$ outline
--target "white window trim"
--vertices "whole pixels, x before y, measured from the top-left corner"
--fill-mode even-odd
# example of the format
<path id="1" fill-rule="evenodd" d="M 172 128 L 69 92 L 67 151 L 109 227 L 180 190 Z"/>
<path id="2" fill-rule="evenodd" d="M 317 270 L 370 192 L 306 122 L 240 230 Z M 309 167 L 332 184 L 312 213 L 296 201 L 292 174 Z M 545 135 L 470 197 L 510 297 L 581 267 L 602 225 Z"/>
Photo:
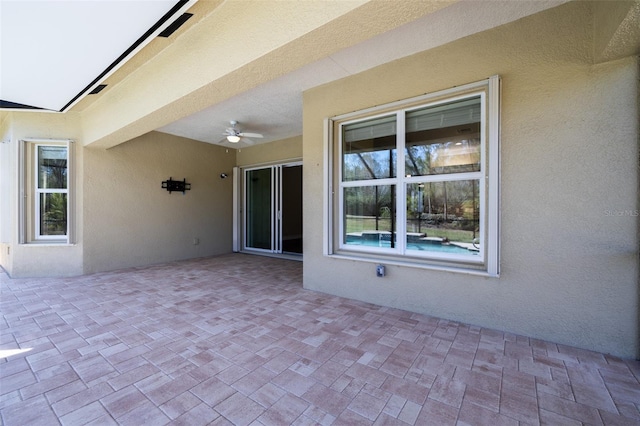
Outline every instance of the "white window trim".
<path id="1" fill-rule="evenodd" d="M 443 270 L 495 277 L 499 277 L 499 233 L 500 159 L 499 155 L 500 129 L 500 76 L 494 76 L 489 79 L 453 88 L 325 119 L 324 124 L 324 198 L 323 221 L 324 230 L 323 247 L 323 255 L 331 257 L 372 262 L 378 262 L 430 269 Z M 480 211 L 480 232 L 486 233 L 486 246 L 477 261 L 461 261 L 432 253 L 423 260 L 398 254 L 395 249 L 362 250 L 352 247 L 338 247 L 334 238 L 335 226 L 342 228 L 342 187 L 361 186 L 362 182 L 341 182 L 341 166 L 337 172 L 338 180 L 334 182 L 335 163 L 336 148 L 334 132 L 340 124 L 353 120 L 363 118 L 372 119 L 376 117 L 395 113 L 404 118 L 404 114 L 415 107 L 469 97 L 476 94 L 482 95 L 482 115 L 481 122 L 483 161 L 481 172 L 464 173 L 455 177 L 447 176 L 447 180 L 472 178 L 487 181 L 489 185 L 480 185 L 480 198 L 485 201 L 485 208 Z M 406 197 L 405 190 L 407 181 L 428 179 L 441 180 L 439 177 L 399 178 L 404 175 L 404 150 L 397 150 L 398 178 L 376 180 L 375 185 L 397 183 L 397 197 Z M 404 134 L 404 119 L 398 119 L 397 135 Z M 406 225 L 399 219 L 396 233 L 401 234 Z M 400 237 L 397 241 L 403 248 L 405 243 Z M 334 218 L 335 202 L 339 211 Z M 340 191 L 336 198 L 335 190 Z M 338 235 L 343 235 L 341 228 Z"/>
<path id="2" fill-rule="evenodd" d="M 18 205 L 19 211 L 19 244 L 31 244 L 41 246 L 50 246 L 71 245 L 75 244 L 75 162 L 73 144 L 73 139 L 53 139 L 27 138 L 19 141 L 19 147 L 18 151 L 20 172 L 19 177 L 19 201 Z M 28 212 L 27 203 L 28 197 L 36 197 L 40 192 L 37 187 L 37 164 L 35 164 L 35 152 L 38 146 L 63 146 L 67 148 L 67 187 L 66 191 L 67 195 L 67 225 L 66 236 L 39 236 L 39 230 L 37 204 L 34 198 L 34 207 L 32 212 Z M 31 173 L 32 184 L 29 186 L 27 174 Z M 27 154 L 31 151 L 32 158 L 27 158 Z"/>

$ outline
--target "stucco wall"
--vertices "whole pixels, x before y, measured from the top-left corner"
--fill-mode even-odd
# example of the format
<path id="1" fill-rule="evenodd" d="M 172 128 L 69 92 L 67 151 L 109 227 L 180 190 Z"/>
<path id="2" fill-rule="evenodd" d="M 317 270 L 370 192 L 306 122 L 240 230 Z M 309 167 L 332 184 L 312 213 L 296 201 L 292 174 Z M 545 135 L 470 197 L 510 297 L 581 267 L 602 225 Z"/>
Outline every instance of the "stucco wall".
<path id="1" fill-rule="evenodd" d="M 10 218 L 1 217 L 4 225 L 8 221 L 11 234 L 3 246 L 2 264 L 11 277 L 74 276 L 82 273 L 82 197 L 83 185 L 82 181 L 83 161 L 79 115 L 75 113 L 58 114 L 51 113 L 11 112 L 10 117 L 10 140 L 8 149 L 3 149 L 3 155 L 9 150 L 9 162 L 13 165 L 7 176 L 3 170 L 3 176 L 9 180 Z M 21 139 L 70 139 L 76 141 L 71 145 L 74 151 L 73 180 L 75 191 L 75 207 L 71 213 L 75 224 L 75 236 L 76 244 L 54 245 L 32 244 L 19 244 L 18 210 L 18 196 L 19 186 L 17 165 L 18 159 L 18 144 Z M 3 183 L 3 190 L 8 186 Z"/>
<path id="2" fill-rule="evenodd" d="M 264 144 L 259 144 L 247 148 L 243 148 L 237 151 L 236 158 L 236 165 L 241 167 L 290 160 L 298 160 L 302 158 L 302 137 L 300 136 Z"/>
<path id="3" fill-rule="evenodd" d="M 9 269 L 9 260 L 12 232 L 11 233 L 12 225 L 12 184 L 14 171 L 12 157 L 11 114 L 7 112 L 0 112 L 0 266 Z"/>
<path id="4" fill-rule="evenodd" d="M 235 154 L 221 147 L 157 132 L 152 132 L 107 150 L 86 148 L 85 159 L 87 172 L 85 178 L 85 233 L 84 252 L 86 273 L 226 253 L 231 251 L 231 215 L 232 179 L 220 179 L 220 172 L 230 173 L 235 162 Z M 171 177 L 175 180 L 185 179 L 192 187 L 184 195 L 180 192 L 169 192 L 161 187 L 161 183 Z"/>
<path id="5" fill-rule="evenodd" d="M 386 278 L 375 277 L 375 264 L 322 256 L 323 197 L 307 197 L 304 208 L 304 287 L 380 304 L 627 357 L 638 357 L 638 106 L 638 62 L 636 57 L 598 65 L 592 63 L 592 12 L 590 3 L 570 4 L 308 91 L 304 95 L 304 193 L 323 194 L 323 122 L 324 118 L 481 80 L 496 74 L 502 76 L 501 136 L 501 277 L 495 278 L 388 265 Z"/>

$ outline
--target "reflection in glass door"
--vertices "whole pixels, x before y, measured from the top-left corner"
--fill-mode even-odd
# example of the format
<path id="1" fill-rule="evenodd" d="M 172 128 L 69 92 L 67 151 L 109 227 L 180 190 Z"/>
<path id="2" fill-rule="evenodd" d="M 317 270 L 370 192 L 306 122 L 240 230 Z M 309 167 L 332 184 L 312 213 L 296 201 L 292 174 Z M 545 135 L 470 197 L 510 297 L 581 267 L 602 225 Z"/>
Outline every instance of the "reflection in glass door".
<path id="1" fill-rule="evenodd" d="M 302 254 L 302 165 L 286 165 L 281 167 L 281 184 L 280 199 L 281 221 L 280 229 L 281 231 L 281 249 L 283 253 L 291 253 Z"/>
<path id="2" fill-rule="evenodd" d="M 272 226 L 271 222 L 272 210 L 272 168 L 264 168 L 266 169 L 251 170 L 246 173 L 246 246 L 250 248 L 263 249 L 271 250 L 272 238 Z"/>
<path id="3" fill-rule="evenodd" d="M 302 164 L 293 163 L 248 170 L 245 171 L 245 212 L 244 221 L 245 249 L 264 251 L 276 253 L 302 254 Z"/>

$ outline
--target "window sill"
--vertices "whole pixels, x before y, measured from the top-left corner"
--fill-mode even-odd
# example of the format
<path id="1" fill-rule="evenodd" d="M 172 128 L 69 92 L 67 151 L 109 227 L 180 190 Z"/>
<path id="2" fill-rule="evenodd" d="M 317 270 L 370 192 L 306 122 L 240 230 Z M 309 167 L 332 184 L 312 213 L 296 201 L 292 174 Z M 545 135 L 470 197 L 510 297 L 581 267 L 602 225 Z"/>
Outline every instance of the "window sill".
<path id="1" fill-rule="evenodd" d="M 77 245 L 66 241 L 31 241 L 29 242 L 21 243 L 20 246 L 29 247 L 71 247 Z"/>
<path id="2" fill-rule="evenodd" d="M 458 266 L 440 265 L 432 263 L 426 263 L 413 261 L 412 259 L 402 260 L 391 258 L 378 257 L 374 258 L 356 254 L 334 254 L 336 253 L 327 255 L 327 257 L 337 259 L 381 264 L 421 269 L 456 273 L 493 278 L 499 278 L 500 274 L 491 274 L 483 269 L 478 269 L 466 268 L 462 266 Z"/>

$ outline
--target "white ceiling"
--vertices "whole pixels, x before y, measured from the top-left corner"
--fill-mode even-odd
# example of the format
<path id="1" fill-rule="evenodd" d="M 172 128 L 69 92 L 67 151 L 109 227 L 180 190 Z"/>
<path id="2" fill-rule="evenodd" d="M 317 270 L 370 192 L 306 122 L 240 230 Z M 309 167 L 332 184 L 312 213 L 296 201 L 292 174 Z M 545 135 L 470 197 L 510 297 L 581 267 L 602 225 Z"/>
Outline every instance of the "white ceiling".
<path id="1" fill-rule="evenodd" d="M 0 99 L 11 102 L 49 110 L 60 111 L 88 86 L 120 56 L 177 4 L 177 0 L 130 1 L 110 0 L 0 0 Z"/>
<path id="2" fill-rule="evenodd" d="M 0 99 L 58 111 L 165 14 L 177 2 L 162 0 L 0 0 L 1 43 L 0 70 Z M 255 140 L 261 143 L 302 135 L 302 91 L 363 71 L 393 60 L 442 45 L 459 38 L 500 25 L 560 4 L 566 0 L 498 1 L 487 2 L 470 0 L 460 2 L 401 27 L 339 52 L 245 93 L 162 127 L 158 131 L 210 143 L 218 143 L 224 139 L 222 134 L 232 120 L 238 121 L 240 130 L 265 134 L 264 139 Z"/>
<path id="3" fill-rule="evenodd" d="M 239 144 L 224 143 L 222 134 L 232 120 L 238 121 L 238 129 L 248 132 L 264 134 L 264 139 L 253 139 L 253 143 L 265 143 L 297 136 L 302 134 L 302 92 L 307 89 L 349 75 L 342 67 L 330 59 L 326 59 L 305 67 L 251 90 L 158 129 L 158 131 L 210 143 L 220 143 L 229 147 L 245 147 L 244 141 Z"/>

